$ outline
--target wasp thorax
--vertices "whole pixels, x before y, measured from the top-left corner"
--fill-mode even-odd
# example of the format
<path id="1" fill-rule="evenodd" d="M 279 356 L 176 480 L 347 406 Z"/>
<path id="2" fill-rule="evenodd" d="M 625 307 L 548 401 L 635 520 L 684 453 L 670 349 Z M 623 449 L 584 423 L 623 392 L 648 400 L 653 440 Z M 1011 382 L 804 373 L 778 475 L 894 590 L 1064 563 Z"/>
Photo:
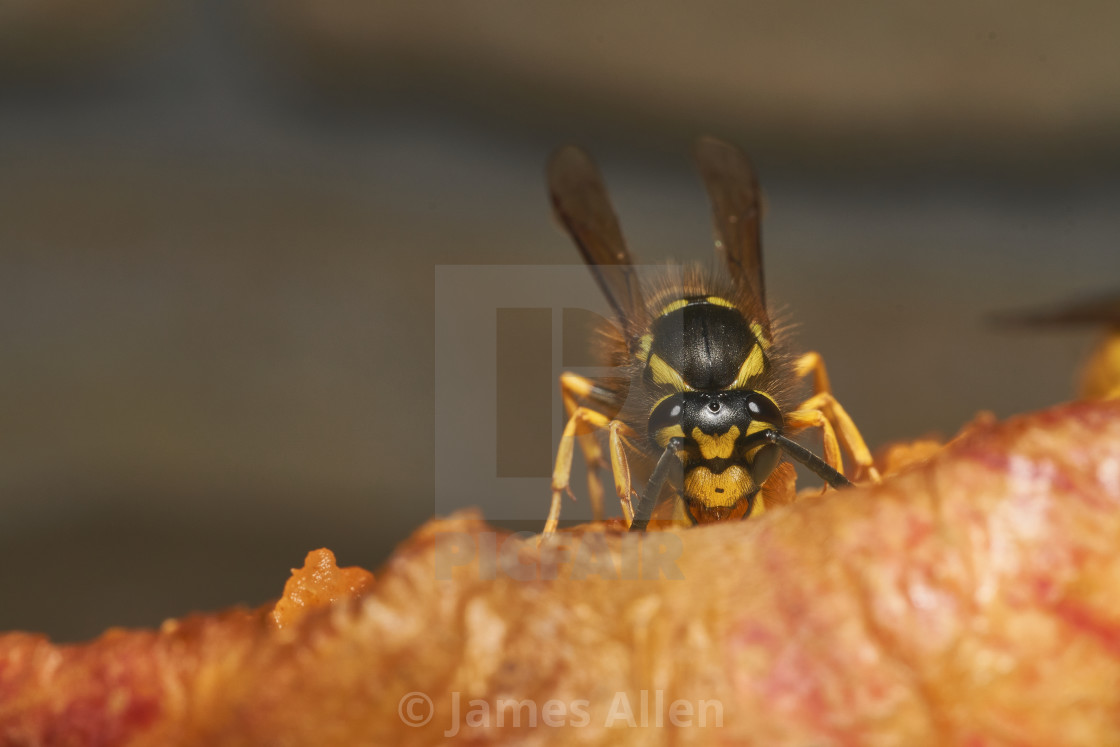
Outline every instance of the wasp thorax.
<path id="1" fill-rule="evenodd" d="M 741 311 L 718 297 L 688 297 L 668 305 L 652 325 L 652 342 L 646 376 L 656 383 L 664 383 L 664 378 L 679 379 L 690 388 L 701 390 L 717 390 L 731 387 L 756 343 L 756 339 Z"/>

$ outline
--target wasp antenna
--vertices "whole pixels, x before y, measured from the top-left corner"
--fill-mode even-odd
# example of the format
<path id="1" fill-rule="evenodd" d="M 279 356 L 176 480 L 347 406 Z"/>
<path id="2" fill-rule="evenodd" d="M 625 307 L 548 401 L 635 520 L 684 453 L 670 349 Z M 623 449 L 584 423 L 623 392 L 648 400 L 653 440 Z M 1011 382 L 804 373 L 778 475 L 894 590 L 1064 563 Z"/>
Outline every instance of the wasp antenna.
<path id="1" fill-rule="evenodd" d="M 809 450 L 786 437 L 772 430 L 766 430 L 762 435 L 765 440 L 779 447 L 792 458 L 799 462 L 834 488 L 853 487 L 852 483 L 843 475 Z"/>

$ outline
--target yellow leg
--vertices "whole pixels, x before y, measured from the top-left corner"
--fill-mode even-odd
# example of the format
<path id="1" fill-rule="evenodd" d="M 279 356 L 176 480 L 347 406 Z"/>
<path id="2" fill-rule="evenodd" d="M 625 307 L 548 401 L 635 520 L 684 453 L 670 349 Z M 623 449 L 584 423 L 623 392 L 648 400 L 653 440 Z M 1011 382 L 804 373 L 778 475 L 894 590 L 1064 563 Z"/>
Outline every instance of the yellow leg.
<path id="1" fill-rule="evenodd" d="M 866 477 L 877 484 L 881 479 L 873 464 L 873 458 L 862 436 L 849 415 L 832 394 L 830 383 L 822 357 L 817 352 L 810 352 L 800 357 L 795 364 L 797 375 L 801 377 L 813 373 L 813 395 L 800 406 L 798 410 L 819 411 L 830 424 L 829 430 L 834 432 L 832 438 L 839 436 L 839 441 L 851 456 L 856 465 L 855 478 Z"/>
<path id="2" fill-rule="evenodd" d="M 821 354 L 815 352 L 808 352 L 798 358 L 795 364 L 796 375 L 801 379 L 811 373 L 813 374 L 813 395 L 825 392 L 832 393 L 830 382 Z"/>
<path id="3" fill-rule="evenodd" d="M 600 521 L 603 517 L 603 487 L 599 470 L 604 466 L 601 446 L 592 429 L 585 428 L 579 435 L 580 444 L 587 466 L 589 495 L 593 518 Z M 580 406 L 580 401 L 588 399 L 593 386 L 592 380 L 566 371 L 560 375 L 560 390 L 566 413 L 570 421 Z"/>
<path id="4" fill-rule="evenodd" d="M 874 467 L 872 455 L 852 419 L 831 393 L 823 392 L 812 397 L 802 404 L 802 408 L 819 410 L 831 424 L 834 424 L 839 441 L 851 456 L 857 467 L 855 474 L 856 479 L 865 477 L 877 484 L 880 480 L 879 472 Z"/>
<path id="5" fill-rule="evenodd" d="M 626 425 L 603 414 L 585 407 L 577 407 L 568 421 L 560 441 L 552 481 L 552 497 L 549 513 L 543 533 L 544 537 L 553 534 L 557 528 L 564 493 L 570 494 L 570 476 L 574 452 L 574 441 L 581 428 L 608 429 L 611 458 L 611 465 L 616 490 L 624 516 L 629 522 L 633 515 L 631 498 L 632 492 L 628 460 L 625 453 L 625 437 L 634 435 Z"/>
<path id="6" fill-rule="evenodd" d="M 796 429 L 819 427 L 822 433 L 823 459 L 831 467 L 843 475 L 843 465 L 839 445 L 836 434 L 830 421 L 821 410 L 804 408 L 788 413 L 785 417 L 786 424 Z"/>
<path id="7" fill-rule="evenodd" d="M 631 499 L 633 493 L 628 460 L 624 447 L 629 446 L 624 439 L 623 430 L 628 436 L 634 437 L 633 431 L 620 421 L 612 420 L 608 427 L 612 471 L 617 495 L 619 499 L 623 515 L 628 525 L 633 519 L 633 507 Z"/>
<path id="8" fill-rule="evenodd" d="M 574 441 L 579 427 L 601 428 L 606 427 L 610 421 L 604 414 L 584 407 L 577 407 L 569 419 L 560 440 L 552 480 L 552 500 L 544 531 L 545 537 L 555 532 L 558 523 L 563 494 L 570 494 L 570 476 L 574 451 Z"/>

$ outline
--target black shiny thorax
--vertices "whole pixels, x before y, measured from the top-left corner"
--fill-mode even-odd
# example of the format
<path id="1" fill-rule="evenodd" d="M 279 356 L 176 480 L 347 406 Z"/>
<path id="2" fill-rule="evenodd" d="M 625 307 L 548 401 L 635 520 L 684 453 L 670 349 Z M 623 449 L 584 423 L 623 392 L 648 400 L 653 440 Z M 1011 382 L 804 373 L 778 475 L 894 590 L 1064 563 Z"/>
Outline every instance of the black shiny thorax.
<path id="1" fill-rule="evenodd" d="M 710 391 L 728 388 L 734 383 L 742 365 L 756 342 L 747 320 L 739 310 L 728 305 L 714 302 L 708 297 L 686 297 L 683 304 L 664 313 L 655 320 L 651 327 L 652 340 L 649 353 L 651 358 L 655 355 L 679 374 L 685 383 L 693 389 Z"/>

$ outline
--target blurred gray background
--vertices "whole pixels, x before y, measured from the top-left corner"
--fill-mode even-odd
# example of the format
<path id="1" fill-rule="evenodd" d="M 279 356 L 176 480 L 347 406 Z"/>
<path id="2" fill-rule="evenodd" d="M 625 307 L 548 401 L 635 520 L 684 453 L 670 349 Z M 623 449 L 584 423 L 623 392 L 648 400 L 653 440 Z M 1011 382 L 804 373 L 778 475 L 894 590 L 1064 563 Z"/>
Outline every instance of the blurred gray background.
<path id="1" fill-rule="evenodd" d="M 308 549 L 329 545 L 344 563 L 372 567 L 433 512 L 435 267 L 442 264 L 578 264 L 577 252 L 550 219 L 541 171 L 548 152 L 566 141 L 584 144 L 602 164 L 632 247 L 645 259 L 709 257 L 708 205 L 686 154 L 695 135 L 712 132 L 750 151 L 767 194 L 766 257 L 770 297 L 798 323 L 798 342 L 826 354 L 836 391 L 872 442 L 954 431 L 981 408 L 1005 416 L 1067 399 L 1094 332 L 1008 332 L 985 320 L 990 311 L 1043 305 L 1114 287 L 1120 274 L 1120 7 L 1113 3 L 914 4 L 795 2 L 450 3 L 282 1 L 10 0 L 0 5 L 0 629 L 37 629 L 64 641 L 92 637 L 109 625 L 155 625 L 165 617 L 274 598 Z"/>

